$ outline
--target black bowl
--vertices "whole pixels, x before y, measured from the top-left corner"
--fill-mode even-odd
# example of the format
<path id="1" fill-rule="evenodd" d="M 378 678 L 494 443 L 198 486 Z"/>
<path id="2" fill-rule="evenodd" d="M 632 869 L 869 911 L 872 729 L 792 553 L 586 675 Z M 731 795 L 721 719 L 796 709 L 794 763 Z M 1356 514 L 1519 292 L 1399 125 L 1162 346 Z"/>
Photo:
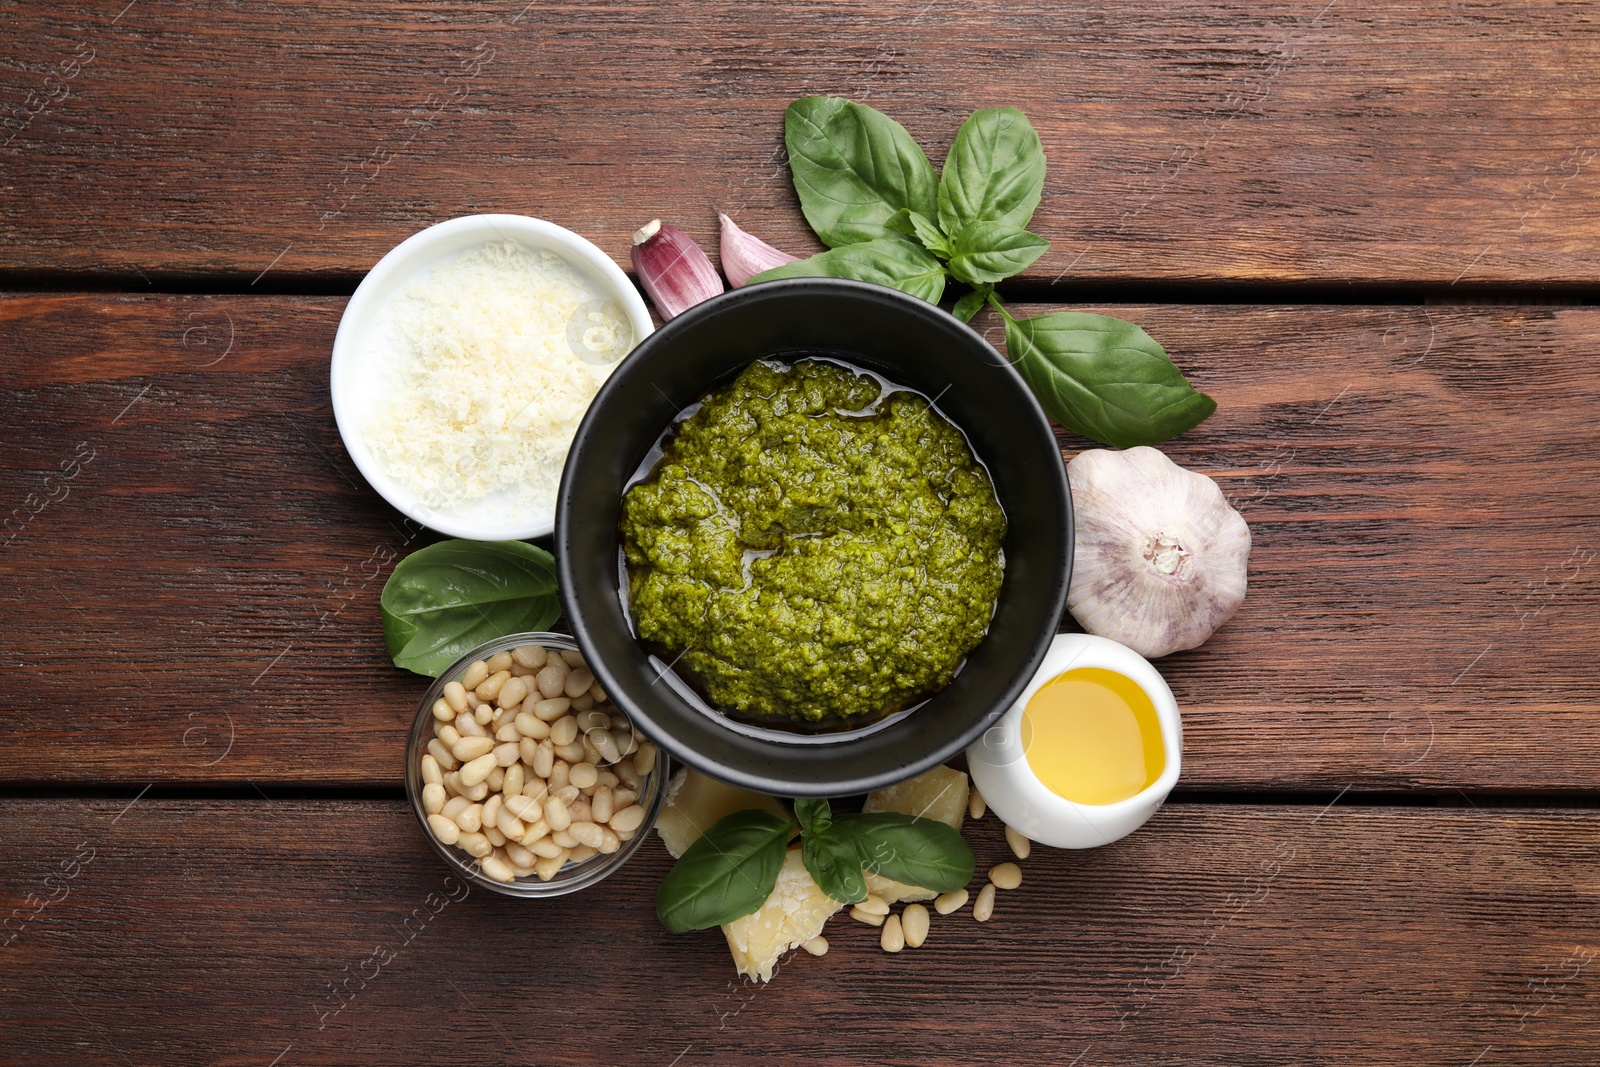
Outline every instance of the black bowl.
<path id="1" fill-rule="evenodd" d="M 680 760 L 713 776 L 760 792 L 790 796 L 838 796 L 864 792 L 909 778 L 963 750 L 1009 708 L 1032 677 L 1056 632 L 1071 569 L 1073 517 L 1063 461 L 1048 421 L 1021 378 L 981 335 L 931 304 L 884 287 L 849 281 L 807 278 L 767 283 L 734 291 L 696 306 L 643 341 L 600 389 L 574 439 L 560 486 L 555 540 L 563 602 L 578 642 L 605 691 L 645 732 Z M 807 355 L 832 357 L 879 373 L 927 395 L 967 436 L 978 458 L 987 465 L 1008 520 L 1003 585 L 990 630 L 948 686 L 901 719 L 841 734 L 807 735 L 744 727 L 686 697 L 635 637 L 620 588 L 618 525 L 623 491 L 660 435 L 685 408 L 758 358 L 794 359 Z"/>

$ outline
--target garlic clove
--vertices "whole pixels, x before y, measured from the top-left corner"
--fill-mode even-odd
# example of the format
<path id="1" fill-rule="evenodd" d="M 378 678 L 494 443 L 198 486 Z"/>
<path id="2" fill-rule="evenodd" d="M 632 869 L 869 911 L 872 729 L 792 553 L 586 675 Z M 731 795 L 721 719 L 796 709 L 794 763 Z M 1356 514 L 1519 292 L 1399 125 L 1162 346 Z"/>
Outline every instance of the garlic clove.
<path id="1" fill-rule="evenodd" d="M 631 260 L 641 284 L 664 319 L 669 320 L 691 307 L 723 292 L 723 283 L 707 256 L 687 233 L 658 219 L 645 225 L 634 234 Z"/>
<path id="2" fill-rule="evenodd" d="M 1087 450 L 1070 461 L 1067 468 L 1074 508 L 1074 561 L 1067 608 L 1088 633 L 1116 640 L 1151 659 L 1200 645 L 1235 613 L 1245 596 L 1251 536 L 1246 522 L 1226 501 L 1213 479 L 1178 466 L 1155 448 L 1140 446 L 1121 451 Z"/>
<path id="3" fill-rule="evenodd" d="M 718 212 L 721 225 L 720 244 L 720 257 L 723 269 L 732 288 L 744 287 L 756 274 L 790 262 L 796 262 L 798 258 L 771 246 L 738 227 L 728 215 Z"/>

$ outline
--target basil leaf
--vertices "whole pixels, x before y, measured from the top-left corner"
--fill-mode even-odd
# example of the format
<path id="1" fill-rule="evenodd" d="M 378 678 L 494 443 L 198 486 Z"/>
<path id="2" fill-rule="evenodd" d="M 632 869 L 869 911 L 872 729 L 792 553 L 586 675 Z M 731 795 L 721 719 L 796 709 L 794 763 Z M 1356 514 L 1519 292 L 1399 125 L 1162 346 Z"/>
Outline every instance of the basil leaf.
<path id="1" fill-rule="evenodd" d="M 845 904 L 855 904 L 865 899 L 867 892 L 860 855 L 851 837 L 830 831 L 816 832 L 807 831 L 803 834 L 802 861 L 820 889 L 831 898 Z"/>
<path id="2" fill-rule="evenodd" d="M 1006 315 L 1006 339 L 1012 363 L 1030 387 L 1047 413 L 1064 427 L 1103 444 L 1121 448 L 1158 443 L 1196 426 L 1216 410 L 1215 400 L 1194 389 L 1156 341 L 1137 325 L 1112 317 L 1083 313 L 1059 312 L 1019 321 Z"/>
<path id="3" fill-rule="evenodd" d="M 979 286 L 966 294 L 957 301 L 952 310 L 952 314 L 962 322 L 969 322 L 983 306 L 990 292 L 988 286 Z"/>
<path id="4" fill-rule="evenodd" d="M 918 245 L 899 237 L 879 239 L 832 249 L 793 263 L 788 263 L 761 273 L 752 278 L 749 284 L 786 278 L 817 276 L 853 279 L 888 286 L 937 304 L 945 286 L 946 271 L 941 263 Z"/>
<path id="5" fill-rule="evenodd" d="M 1042 196 L 1046 162 L 1038 135 L 1022 112 L 1008 107 L 976 111 L 963 123 L 946 159 L 938 190 L 938 220 L 946 233 L 957 234 L 975 222 L 1004 222 L 1020 228 L 1027 226 Z"/>
<path id="6" fill-rule="evenodd" d="M 941 258 L 949 258 L 953 251 L 949 238 L 927 217 L 918 212 L 901 209 L 886 222 L 890 228 L 907 236 L 915 237 L 920 244 L 929 252 Z"/>
<path id="7" fill-rule="evenodd" d="M 521 541 L 479 542 L 452 539 L 417 550 L 396 566 L 384 587 L 380 600 L 386 644 L 396 666 L 435 678 L 471 648 L 514 632 L 545 630 L 560 614 L 554 558 L 546 551 Z"/>
<path id="8" fill-rule="evenodd" d="M 668 930 L 679 933 L 725 924 L 758 910 L 771 895 L 783 862 L 793 824 L 788 818 L 767 811 L 751 809 L 732 813 L 717 822 L 687 849 L 662 882 L 657 893 L 657 917 Z"/>
<path id="9" fill-rule="evenodd" d="M 935 176 L 926 155 L 900 124 L 872 108 L 838 97 L 811 97 L 794 101 L 785 112 L 785 138 L 794 185 L 805 217 L 824 245 L 838 247 L 894 235 L 886 221 L 898 210 L 910 209 L 932 218 L 936 209 Z"/>
<path id="10" fill-rule="evenodd" d="M 1049 247 L 1049 242 L 1035 234 L 1009 223 L 980 221 L 968 226 L 954 236 L 949 263 L 950 274 L 970 284 L 995 283 L 1020 272 L 1037 260 Z"/>
<path id="11" fill-rule="evenodd" d="M 891 812 L 837 816 L 834 822 L 833 833 L 849 835 L 865 870 L 896 881 L 944 893 L 961 888 L 971 879 L 975 865 L 973 854 L 959 832 L 941 821 Z"/>
<path id="12" fill-rule="evenodd" d="M 794 801 L 795 816 L 802 828 L 802 833 L 826 832 L 832 821 L 830 806 L 828 800 L 813 798 L 799 798 Z"/>

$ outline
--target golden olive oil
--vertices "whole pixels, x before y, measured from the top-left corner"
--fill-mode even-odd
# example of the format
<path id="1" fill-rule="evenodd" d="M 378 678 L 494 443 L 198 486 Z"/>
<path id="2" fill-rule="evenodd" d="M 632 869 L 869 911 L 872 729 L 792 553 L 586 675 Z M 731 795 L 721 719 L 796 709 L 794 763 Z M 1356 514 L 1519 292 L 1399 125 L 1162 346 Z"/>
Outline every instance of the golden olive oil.
<path id="1" fill-rule="evenodd" d="M 1077 803 L 1102 805 L 1124 800 L 1145 789 L 1160 777 L 1166 760 L 1156 708 L 1142 687 L 1122 674 L 1101 668 L 1075 668 L 1055 678 L 1036 691 L 1023 710 L 1020 737 L 1033 774 L 1052 792 Z"/>

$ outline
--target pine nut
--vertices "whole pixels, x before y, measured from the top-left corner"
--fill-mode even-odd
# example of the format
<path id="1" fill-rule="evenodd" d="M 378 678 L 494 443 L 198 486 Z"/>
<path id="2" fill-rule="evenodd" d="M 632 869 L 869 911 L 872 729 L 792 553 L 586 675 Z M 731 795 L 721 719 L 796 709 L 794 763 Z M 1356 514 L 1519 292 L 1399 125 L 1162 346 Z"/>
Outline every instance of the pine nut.
<path id="1" fill-rule="evenodd" d="M 1020 868 L 1016 863 L 1004 862 L 990 869 L 989 874 L 989 879 L 997 888 L 1008 890 L 1017 888 L 1022 883 L 1022 876 Z"/>
<path id="2" fill-rule="evenodd" d="M 531 869 L 537 857 L 526 847 L 516 842 L 508 842 L 505 848 L 506 855 L 509 862 L 515 866 Z"/>
<path id="3" fill-rule="evenodd" d="M 642 777 L 648 775 L 653 771 L 657 757 L 656 745 L 646 742 L 640 746 L 633 758 L 633 770 Z"/>
<path id="4" fill-rule="evenodd" d="M 829 948 L 829 943 L 825 937 L 820 935 L 802 943 L 801 947 L 811 955 L 820 957 L 826 954 Z"/>
<path id="5" fill-rule="evenodd" d="M 597 704 L 604 704 L 607 700 L 607 694 L 597 681 L 596 681 L 589 691 L 589 695 L 595 700 Z"/>
<path id="6" fill-rule="evenodd" d="M 485 875 L 498 881 L 507 883 L 515 881 L 516 875 L 508 863 L 493 855 L 489 855 L 482 858 L 480 862 L 480 868 Z"/>
<path id="7" fill-rule="evenodd" d="M 987 922 L 993 915 L 995 900 L 995 886 L 991 883 L 985 885 L 980 891 L 973 907 L 973 918 L 979 922 Z"/>
<path id="8" fill-rule="evenodd" d="M 974 819 L 982 818 L 986 810 L 986 802 L 977 789 L 974 787 L 970 789 L 968 811 L 970 817 Z"/>
<path id="9" fill-rule="evenodd" d="M 473 802 L 481 802 L 486 798 L 490 790 L 489 782 L 485 781 L 469 787 L 463 784 L 461 788 L 461 795 Z M 460 772 L 456 772 L 458 781 Z"/>
<path id="10" fill-rule="evenodd" d="M 453 725 L 444 729 L 456 731 L 461 737 L 476 736 L 487 736 L 488 732 L 477 721 L 474 714 L 463 714 L 458 716 Z"/>
<path id="11" fill-rule="evenodd" d="M 1005 829 L 1005 838 L 1014 855 L 1019 859 L 1026 859 L 1030 856 L 1031 846 L 1030 839 L 1008 825 Z"/>
<path id="12" fill-rule="evenodd" d="M 542 807 L 536 799 L 520 795 L 506 795 L 502 806 L 514 816 L 527 822 L 538 821 L 542 816 Z"/>
<path id="13" fill-rule="evenodd" d="M 508 670 L 513 660 L 510 651 L 501 651 L 491 656 L 486 662 L 486 668 L 491 675 L 499 672 Z"/>
<path id="14" fill-rule="evenodd" d="M 543 881 L 550 881 L 561 869 L 564 865 L 568 854 L 567 850 L 563 849 L 554 857 L 541 857 L 535 867 L 536 875 Z"/>
<path id="15" fill-rule="evenodd" d="M 460 829 L 465 832 L 475 832 L 481 830 L 482 822 L 483 805 L 478 803 L 470 803 L 455 816 L 455 821 Z"/>
<path id="16" fill-rule="evenodd" d="M 889 904 L 880 896 L 869 893 L 865 899 L 855 905 L 860 910 L 869 914 L 881 916 L 888 916 L 890 909 Z"/>
<path id="17" fill-rule="evenodd" d="M 509 669 L 512 677 L 530 678 L 536 675 L 537 671 L 531 668 L 525 667 L 514 661 Z"/>
<path id="18" fill-rule="evenodd" d="M 546 822 L 541 818 L 532 822 L 520 840 L 521 844 L 532 849 L 544 838 L 548 837 L 552 832 Z"/>
<path id="19" fill-rule="evenodd" d="M 510 680 L 509 670 L 502 670 L 491 675 L 476 687 L 473 692 L 479 700 L 487 702 L 495 699 L 506 682 Z"/>
<path id="20" fill-rule="evenodd" d="M 580 798 L 568 803 L 569 816 L 573 822 L 593 821 L 592 810 L 586 798 Z"/>
<path id="21" fill-rule="evenodd" d="M 512 657 L 515 662 L 527 668 L 537 669 L 543 666 L 546 661 L 548 654 L 544 647 L 537 645 L 521 645 L 512 650 Z"/>
<path id="22" fill-rule="evenodd" d="M 447 792 L 442 784 L 430 783 L 423 787 L 422 794 L 422 800 L 425 811 L 430 814 L 440 814 L 447 799 Z"/>
<path id="23" fill-rule="evenodd" d="M 435 838 L 445 845 L 454 845 L 459 841 L 460 828 L 452 821 L 439 814 L 428 814 L 427 823 Z"/>
<path id="24" fill-rule="evenodd" d="M 963 888 L 958 890 L 940 895 L 935 900 L 934 905 L 937 912 L 942 915 L 948 915 L 958 910 L 966 904 L 969 898 L 969 893 L 967 889 Z"/>
<path id="25" fill-rule="evenodd" d="M 489 704 L 483 703 L 478 705 L 473 715 L 474 722 L 481 727 L 487 727 L 494 719 L 494 711 Z"/>
<path id="26" fill-rule="evenodd" d="M 535 702 L 530 709 L 536 717 L 546 722 L 553 722 L 566 715 L 570 708 L 571 702 L 565 697 L 549 699 L 542 699 Z"/>
<path id="27" fill-rule="evenodd" d="M 443 697 L 457 715 L 469 709 L 465 686 L 460 681 L 453 681 L 446 684 L 443 690 Z"/>
<path id="28" fill-rule="evenodd" d="M 859 907 L 853 907 L 850 912 L 850 916 L 856 920 L 875 927 L 883 925 L 885 921 L 885 916 L 877 914 L 862 911 Z"/>
<path id="29" fill-rule="evenodd" d="M 459 681 L 464 691 L 474 689 L 486 679 L 491 673 L 486 662 L 481 660 L 469 665 Z"/>
<path id="30" fill-rule="evenodd" d="M 525 784 L 526 773 L 521 763 L 515 763 L 506 769 L 502 783 L 502 790 L 508 798 L 521 795 Z"/>
<path id="31" fill-rule="evenodd" d="M 594 674 L 585 667 L 577 667 L 568 674 L 564 681 L 564 694 L 570 698 L 576 699 L 587 694 L 595 681 Z"/>
<path id="32" fill-rule="evenodd" d="M 514 745 L 521 740 L 522 734 L 517 729 L 513 721 L 507 721 L 496 728 L 494 735 L 496 741 L 502 743 L 510 742 Z"/>
<path id="33" fill-rule="evenodd" d="M 574 821 L 569 827 L 567 833 L 581 844 L 598 849 L 604 840 L 602 829 L 599 825 L 591 821 Z"/>
<path id="34" fill-rule="evenodd" d="M 497 827 L 491 826 L 485 826 L 481 831 L 492 847 L 500 847 L 506 844 L 507 840 Z"/>
<path id="35" fill-rule="evenodd" d="M 572 766 L 569 772 L 569 782 L 581 789 L 591 789 L 598 783 L 598 771 L 593 765 L 586 763 L 579 763 Z"/>
<path id="36" fill-rule="evenodd" d="M 431 753 L 421 756 L 421 777 L 425 784 L 442 784 L 442 769 L 437 759 Z"/>
<path id="37" fill-rule="evenodd" d="M 518 713 L 514 720 L 513 725 L 518 732 L 525 737 L 537 740 L 541 740 L 549 736 L 549 726 L 530 712 L 524 711 Z"/>
<path id="38" fill-rule="evenodd" d="M 432 714 L 437 721 L 447 723 L 453 720 L 456 715 L 455 709 L 450 706 L 449 702 L 441 697 L 435 701 L 432 707 Z"/>
<path id="39" fill-rule="evenodd" d="M 619 762 L 612 768 L 620 780 L 628 789 L 632 790 L 637 794 L 641 792 L 642 778 L 629 762 Z"/>
<path id="40" fill-rule="evenodd" d="M 462 783 L 469 787 L 482 783 L 488 776 L 490 771 L 497 765 L 496 759 L 491 751 L 464 764 L 460 772 Z"/>
<path id="41" fill-rule="evenodd" d="M 551 790 L 558 790 L 564 788 L 569 782 L 570 765 L 564 760 L 553 760 L 547 779 Z"/>
<path id="42" fill-rule="evenodd" d="M 904 908 L 901 915 L 901 923 L 905 943 L 908 947 L 915 948 L 921 947 L 925 942 L 930 930 L 931 920 L 927 908 L 919 903 L 911 903 Z"/>
<path id="43" fill-rule="evenodd" d="M 499 792 L 503 790 L 503 784 L 506 769 L 496 764 L 490 771 L 484 783 L 490 791 Z"/>
<path id="44" fill-rule="evenodd" d="M 564 695 L 567 670 L 564 664 L 558 665 L 557 661 L 551 660 L 539 672 L 536 679 L 539 692 L 547 699 L 553 699 Z"/>
<path id="45" fill-rule="evenodd" d="M 467 789 L 461 784 L 458 771 L 451 771 L 443 775 L 443 783 L 449 795 L 453 797 L 464 797 Z"/>
<path id="46" fill-rule="evenodd" d="M 552 772 L 554 763 L 553 743 L 547 739 L 540 742 L 536 751 L 535 758 L 531 761 L 530 766 L 536 776 L 543 778 L 548 778 Z"/>
<path id="47" fill-rule="evenodd" d="M 508 768 L 516 764 L 519 759 L 519 748 L 516 742 L 507 742 L 496 746 L 493 750 L 497 765 L 503 768 Z"/>
<path id="48" fill-rule="evenodd" d="M 610 732 L 606 730 L 596 730 L 585 736 L 594 747 L 602 762 L 609 764 L 615 764 L 623 758 L 623 753 Z"/>
<path id="49" fill-rule="evenodd" d="M 520 705 L 528 694 L 528 685 L 522 678 L 512 677 L 501 687 L 496 700 L 501 708 L 510 708 Z"/>
<path id="50" fill-rule="evenodd" d="M 493 739 L 486 737 L 464 737 L 450 748 L 453 756 L 467 764 L 495 748 Z"/>
<path id="51" fill-rule="evenodd" d="M 582 653 L 577 650 L 559 650 L 559 656 L 569 668 L 582 668 L 586 667 L 586 661 Z"/>
<path id="52" fill-rule="evenodd" d="M 624 788 L 614 790 L 613 797 L 614 811 L 619 811 L 631 805 L 636 801 L 638 793 L 633 790 Z"/>
<path id="53" fill-rule="evenodd" d="M 551 840 L 557 844 L 569 850 L 578 847 L 579 842 L 573 838 L 568 830 L 554 830 L 551 835 Z"/>
<path id="54" fill-rule="evenodd" d="M 639 750 L 639 739 L 635 732 L 628 726 L 619 727 L 613 726 L 611 733 L 613 741 L 622 757 L 631 756 Z"/>
<path id="55" fill-rule="evenodd" d="M 459 814 L 474 803 L 461 795 L 448 799 L 442 808 L 440 813 L 454 822 Z"/>
<path id="56" fill-rule="evenodd" d="M 546 836 L 529 844 L 528 848 L 536 857 L 548 859 L 564 855 L 567 850 L 556 844 L 548 835 L 548 828 L 546 828 Z"/>
<path id="57" fill-rule="evenodd" d="M 457 727 L 451 724 L 446 724 L 436 728 L 436 736 L 447 748 L 451 748 L 462 740 L 462 735 Z"/>
<path id="58" fill-rule="evenodd" d="M 575 863 L 579 863 L 587 860 L 598 854 L 598 850 L 592 847 L 580 844 L 572 849 L 569 856 L 569 860 Z"/>
<path id="59" fill-rule="evenodd" d="M 494 821 L 495 827 L 510 840 L 519 840 L 526 832 L 526 826 L 520 819 L 502 807 Z"/>
<path id="60" fill-rule="evenodd" d="M 591 806 L 595 821 L 602 823 L 609 823 L 615 809 L 613 805 L 614 797 L 612 790 L 604 785 L 598 785 L 591 799 Z"/>
<path id="61" fill-rule="evenodd" d="M 620 848 L 621 842 L 619 835 L 608 827 L 601 826 L 602 842 L 597 848 L 598 852 L 602 854 L 613 854 Z"/>
<path id="62" fill-rule="evenodd" d="M 555 746 L 555 754 L 569 764 L 586 761 L 587 754 L 581 743 L 575 740 L 572 744 Z"/>
<path id="63" fill-rule="evenodd" d="M 890 915 L 884 923 L 880 941 L 880 945 L 885 952 L 898 953 L 904 949 L 906 942 L 900 917 L 896 915 Z"/>
<path id="64" fill-rule="evenodd" d="M 562 831 L 567 829 L 571 821 L 566 804 L 560 798 L 552 796 L 546 803 L 544 807 L 544 818 L 553 831 Z"/>
<path id="65" fill-rule="evenodd" d="M 573 743 L 579 735 L 579 726 L 576 718 L 568 714 L 552 724 L 550 739 L 555 746 L 563 746 Z"/>
<path id="66" fill-rule="evenodd" d="M 585 711 L 594 708 L 594 701 L 587 691 L 586 691 L 572 699 L 572 708 L 576 711 Z"/>
<path id="67" fill-rule="evenodd" d="M 465 851 L 476 858 L 481 858 L 493 851 L 493 845 L 483 833 L 463 832 L 456 843 Z"/>
<path id="68" fill-rule="evenodd" d="M 570 784 L 549 789 L 550 794 L 557 797 L 569 806 L 569 814 L 571 805 L 580 798 L 581 790 Z"/>
<path id="69" fill-rule="evenodd" d="M 580 731 L 586 734 L 593 730 L 610 730 L 610 716 L 606 712 L 597 710 L 587 710 L 576 715 Z"/>
<path id="70" fill-rule="evenodd" d="M 612 829 L 619 833 L 637 831 L 643 823 L 646 813 L 644 807 L 637 804 L 633 804 L 615 811 L 609 823 Z"/>
<path id="71" fill-rule="evenodd" d="M 494 825 L 504 799 L 503 794 L 495 793 L 485 801 L 481 815 L 481 821 L 484 826 Z"/>

